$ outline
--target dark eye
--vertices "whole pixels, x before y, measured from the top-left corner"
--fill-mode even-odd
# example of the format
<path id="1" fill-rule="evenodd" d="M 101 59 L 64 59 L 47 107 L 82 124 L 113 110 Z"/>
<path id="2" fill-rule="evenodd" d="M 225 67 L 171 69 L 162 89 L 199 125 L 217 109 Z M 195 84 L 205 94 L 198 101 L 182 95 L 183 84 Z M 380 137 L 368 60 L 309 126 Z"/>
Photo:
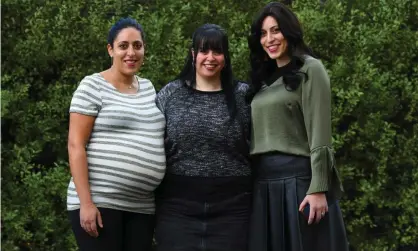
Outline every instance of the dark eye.
<path id="1" fill-rule="evenodd" d="M 275 34 L 279 33 L 280 31 L 281 30 L 277 27 L 273 29 L 272 33 Z"/>
<path id="2" fill-rule="evenodd" d="M 222 55 L 223 54 L 221 50 L 213 50 L 213 54 L 216 55 Z"/>
<path id="3" fill-rule="evenodd" d="M 207 54 L 209 50 L 206 49 L 205 51 L 205 49 L 201 47 L 200 49 L 199 47 L 199 52 L 203 54 Z"/>
<path id="4" fill-rule="evenodd" d="M 261 31 L 261 35 L 260 33 L 261 37 L 264 37 L 266 35 L 266 31 L 262 30 L 264 31 Z"/>
<path id="5" fill-rule="evenodd" d="M 123 49 L 127 49 L 128 47 L 128 45 L 126 44 L 121 44 L 120 43 L 119 48 Z"/>
<path id="6" fill-rule="evenodd" d="M 135 42 L 134 47 L 136 50 L 139 50 L 144 46 L 140 43 L 136 43 Z"/>

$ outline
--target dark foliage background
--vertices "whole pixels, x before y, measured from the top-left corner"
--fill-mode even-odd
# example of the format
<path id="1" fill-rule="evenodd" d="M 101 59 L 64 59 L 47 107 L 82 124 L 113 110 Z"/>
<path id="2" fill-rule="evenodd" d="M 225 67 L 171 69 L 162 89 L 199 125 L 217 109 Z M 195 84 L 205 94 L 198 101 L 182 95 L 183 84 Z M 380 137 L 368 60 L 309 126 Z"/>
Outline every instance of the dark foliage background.
<path id="1" fill-rule="evenodd" d="M 1 77 L 2 189 L 1 232 L 2 250 L 75 250 L 75 242 L 70 229 L 65 208 L 66 192 L 69 176 L 66 148 L 69 103 L 73 92 L 84 75 L 100 71 L 110 66 L 106 48 L 107 30 L 120 17 L 132 16 L 143 24 L 147 36 L 146 63 L 139 74 L 152 80 L 158 90 L 180 71 L 193 30 L 202 24 L 209 22 L 219 24 L 228 30 L 233 58 L 232 62 L 235 74 L 239 79 L 246 80 L 249 66 L 246 38 L 252 18 L 267 1 L 245 0 L 163 0 L 63 0 L 59 1 L 41 0 L 4 0 L 1 7 L 2 49 Z M 330 74 L 334 99 L 333 112 L 334 141 L 340 172 L 347 192 L 341 202 L 352 250 L 418 250 L 418 109 L 418 18 L 418 0 L 333 0 L 325 1 L 297 0 L 291 5 L 302 21 L 307 40 L 324 62 Z"/>

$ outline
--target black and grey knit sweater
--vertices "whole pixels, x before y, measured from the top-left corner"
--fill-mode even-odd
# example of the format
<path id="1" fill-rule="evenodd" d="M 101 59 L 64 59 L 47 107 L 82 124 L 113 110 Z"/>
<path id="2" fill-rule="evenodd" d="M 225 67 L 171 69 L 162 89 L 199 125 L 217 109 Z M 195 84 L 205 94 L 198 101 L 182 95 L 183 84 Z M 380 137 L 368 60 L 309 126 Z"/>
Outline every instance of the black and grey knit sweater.
<path id="1" fill-rule="evenodd" d="M 250 107 L 245 98 L 249 90 L 249 86 L 244 83 L 238 83 L 235 89 L 237 113 L 236 119 L 230 119 L 224 93 L 223 91 L 204 92 L 188 87 L 182 81 L 178 80 L 168 83 L 157 95 L 156 102 L 166 119 L 166 136 L 165 145 L 167 161 L 167 173 L 181 176 L 206 177 L 216 177 L 249 176 L 251 172 L 249 160 Z"/>

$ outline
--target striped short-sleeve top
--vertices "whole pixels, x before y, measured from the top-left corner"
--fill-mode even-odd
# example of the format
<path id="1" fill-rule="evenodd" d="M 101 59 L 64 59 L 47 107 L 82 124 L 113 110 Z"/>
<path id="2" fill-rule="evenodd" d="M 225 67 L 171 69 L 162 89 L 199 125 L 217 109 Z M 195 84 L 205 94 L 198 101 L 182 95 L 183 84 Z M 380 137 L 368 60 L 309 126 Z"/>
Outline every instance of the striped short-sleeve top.
<path id="1" fill-rule="evenodd" d="M 96 206 L 146 214 L 153 214 L 155 210 L 154 191 L 161 181 L 164 175 L 166 166 L 164 144 L 165 118 L 156 106 L 155 101 L 156 92 L 152 84 L 149 80 L 137 77 L 139 86 L 137 94 L 127 94 L 121 93 L 111 84 L 104 79 L 98 72 L 83 79 L 76 90 L 71 101 L 70 112 L 82 114 L 96 117 L 90 138 L 86 147 L 90 188 L 92 199 Z M 79 209 L 80 203 L 72 177 L 68 186 L 67 201 L 67 210 Z"/>

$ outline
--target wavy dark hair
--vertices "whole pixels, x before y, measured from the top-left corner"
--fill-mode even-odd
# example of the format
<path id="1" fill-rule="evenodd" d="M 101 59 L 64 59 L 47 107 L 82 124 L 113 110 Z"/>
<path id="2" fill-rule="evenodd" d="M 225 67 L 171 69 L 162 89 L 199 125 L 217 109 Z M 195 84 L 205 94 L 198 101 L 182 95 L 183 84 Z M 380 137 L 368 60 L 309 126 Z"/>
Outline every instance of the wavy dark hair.
<path id="1" fill-rule="evenodd" d="M 233 77 L 230 57 L 228 37 L 225 30 L 217 24 L 205 24 L 197 28 L 192 37 L 192 43 L 190 47 L 182 70 L 176 78 L 180 80 L 189 88 L 195 88 L 196 84 L 196 68 L 195 63 L 198 52 L 205 52 L 209 50 L 212 50 L 223 54 L 225 59 L 225 65 L 221 71 L 221 87 L 225 94 L 225 97 L 230 117 L 234 119 L 236 112 L 236 102 L 234 93 L 236 84 Z"/>
<path id="2" fill-rule="evenodd" d="M 251 33 L 248 39 L 248 43 L 250 51 L 250 61 L 251 67 L 250 76 L 250 80 L 254 93 L 260 89 L 263 81 L 267 81 L 277 70 L 276 60 L 270 59 L 268 55 L 264 50 L 260 42 L 262 26 L 264 19 L 269 16 L 273 17 L 278 23 L 281 32 L 288 43 L 288 47 L 287 52 L 292 64 L 295 64 L 294 71 L 283 76 L 286 89 L 290 91 L 297 89 L 304 75 L 307 78 L 306 74 L 298 71 L 304 65 L 304 59 L 306 55 L 314 56 L 313 52 L 304 42 L 302 29 L 299 21 L 295 14 L 284 4 L 277 2 L 273 2 L 268 4 L 262 9 L 254 20 L 251 27 Z"/>

